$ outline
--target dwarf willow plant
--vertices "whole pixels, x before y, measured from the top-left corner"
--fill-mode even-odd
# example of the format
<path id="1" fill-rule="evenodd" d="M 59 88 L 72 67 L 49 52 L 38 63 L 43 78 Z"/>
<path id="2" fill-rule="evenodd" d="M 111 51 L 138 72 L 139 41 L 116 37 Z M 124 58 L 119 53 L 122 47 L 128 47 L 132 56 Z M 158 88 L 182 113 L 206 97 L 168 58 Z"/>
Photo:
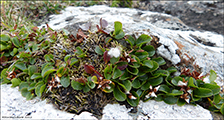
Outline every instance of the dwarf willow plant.
<path id="1" fill-rule="evenodd" d="M 100 68 L 97 70 L 95 66 L 91 62 L 82 62 L 86 60 L 89 54 L 81 46 L 77 46 L 72 54 L 67 54 L 66 50 L 62 50 L 63 60 L 54 58 L 57 57 L 48 49 L 57 41 L 58 33 L 54 31 L 47 25 L 47 29 L 39 29 L 36 27 L 32 27 L 32 33 L 27 33 L 24 28 L 23 28 L 14 35 L 1 34 L 1 50 L 0 48 L 1 56 L 1 82 L 4 83 L 12 83 L 12 87 L 19 86 L 22 96 L 29 100 L 36 96 L 41 97 L 43 93 L 51 91 L 56 88 L 61 87 L 67 88 L 70 84 L 74 90 L 83 90 L 84 92 L 88 92 L 92 89 L 100 89 L 106 93 L 112 93 L 117 101 L 126 101 L 132 106 L 137 106 L 140 100 L 146 101 L 152 99 L 159 101 L 163 101 L 169 104 L 175 104 L 182 106 L 187 103 L 190 104 L 194 104 L 205 99 L 210 103 L 210 110 L 224 114 L 224 100 L 223 95 L 220 94 L 220 87 L 214 81 L 218 75 L 212 70 L 210 72 L 209 81 L 204 81 L 197 72 L 186 70 L 179 76 L 172 77 L 177 70 L 174 66 L 167 69 L 161 69 L 161 66 L 166 64 L 165 60 L 161 57 L 155 57 L 155 49 L 151 44 L 150 46 L 151 37 L 145 34 L 143 34 L 136 38 L 130 35 L 125 35 L 122 29 L 122 23 L 116 21 L 114 24 L 114 31 L 110 32 L 106 31 L 105 29 L 108 24 L 106 20 L 100 19 L 100 25 L 96 25 L 98 30 L 96 33 L 101 33 L 108 37 L 104 40 L 104 44 L 100 44 L 96 46 L 93 52 L 98 55 Z M 81 31 L 88 31 L 92 34 L 89 30 L 91 24 L 89 23 L 84 26 L 80 26 L 82 30 L 79 30 L 76 38 L 71 35 L 69 36 L 65 30 L 63 34 L 59 34 L 67 39 L 67 38 L 71 37 L 80 45 L 88 36 Z M 83 71 L 81 76 L 74 78 L 74 77 L 79 71 Z"/>

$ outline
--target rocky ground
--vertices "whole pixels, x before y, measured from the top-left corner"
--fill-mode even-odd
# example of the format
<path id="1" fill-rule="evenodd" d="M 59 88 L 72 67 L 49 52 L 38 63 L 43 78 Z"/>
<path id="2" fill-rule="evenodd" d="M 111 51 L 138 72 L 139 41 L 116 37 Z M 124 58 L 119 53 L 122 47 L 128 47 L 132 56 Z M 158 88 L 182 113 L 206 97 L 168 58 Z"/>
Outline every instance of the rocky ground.
<path id="1" fill-rule="evenodd" d="M 202 1 L 204 2 L 196 1 L 190 1 L 188 0 L 184 1 L 180 0 L 182 1 L 144 1 L 138 4 L 135 4 L 134 7 L 139 9 L 148 11 L 152 11 L 169 14 L 177 17 L 187 25 L 196 29 L 199 30 L 213 31 L 220 34 L 224 35 L 224 20 L 223 22 L 224 14 L 224 5 L 223 1 L 219 0 L 215 1 Z"/>
<path id="2" fill-rule="evenodd" d="M 133 3 L 130 7 L 146 11 L 150 11 L 168 14 L 176 17 L 180 19 L 185 24 L 193 29 L 205 31 L 211 31 L 224 35 L 224 24 L 223 20 L 224 16 L 224 4 L 221 0 L 213 1 L 202 1 L 204 2 L 198 1 L 183 0 L 177 1 L 163 1 L 155 0 L 151 1 L 147 0 L 144 0 L 140 1 L 133 1 Z M 46 16 L 41 16 L 36 20 L 38 25 L 49 21 L 49 17 L 50 13 Z M 97 3 L 100 4 L 111 6 L 113 4 L 108 0 L 102 2 Z M 90 5 L 84 4 L 80 4 L 84 6 L 88 6 Z M 119 5 L 119 7 L 124 7 L 121 5 Z"/>

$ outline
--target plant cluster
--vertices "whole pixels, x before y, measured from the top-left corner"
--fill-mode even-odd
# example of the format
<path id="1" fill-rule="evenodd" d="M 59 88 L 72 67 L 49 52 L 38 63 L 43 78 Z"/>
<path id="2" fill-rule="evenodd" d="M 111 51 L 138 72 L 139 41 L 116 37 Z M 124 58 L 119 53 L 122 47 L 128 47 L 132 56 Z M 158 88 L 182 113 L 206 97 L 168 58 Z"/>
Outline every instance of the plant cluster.
<path id="1" fill-rule="evenodd" d="M 183 69 L 180 76 L 175 76 L 172 74 L 178 70 L 174 66 L 164 70 L 159 67 L 166 64 L 165 60 L 161 57 L 155 57 L 155 48 L 150 43 L 151 37 L 145 34 L 140 35 L 137 39 L 135 36 L 125 34 L 122 28 L 122 23 L 118 21 L 114 22 L 114 31 L 109 32 L 105 29 L 108 24 L 106 20 L 100 19 L 100 25 L 96 25 L 98 30 L 94 33 L 90 32 L 91 23 L 81 26 L 76 36 L 71 35 L 65 30 L 58 32 L 54 31 L 49 27 L 40 29 L 36 27 L 32 27 L 29 33 L 23 25 L 19 31 L 17 27 L 11 30 L 11 34 L 1 34 L 0 50 L 1 70 L 1 83 L 12 83 L 12 87 L 19 86 L 22 96 L 29 100 L 36 96 L 41 97 L 43 93 L 52 92 L 54 89 L 72 87 L 74 90 L 88 92 L 94 89 L 99 89 L 106 93 L 113 93 L 114 98 L 118 101 L 126 101 L 132 106 L 137 106 L 140 100 L 146 101 L 153 99 L 159 101 L 163 101 L 168 104 L 175 104 L 182 106 L 187 103 L 194 104 L 205 99 L 209 101 L 210 105 L 209 109 L 224 114 L 224 99 L 222 94 L 220 94 L 220 87 L 215 82 L 216 74 L 212 69 L 210 72 L 209 80 L 205 82 L 205 76 L 201 76 L 197 71 L 192 72 L 188 69 Z"/>

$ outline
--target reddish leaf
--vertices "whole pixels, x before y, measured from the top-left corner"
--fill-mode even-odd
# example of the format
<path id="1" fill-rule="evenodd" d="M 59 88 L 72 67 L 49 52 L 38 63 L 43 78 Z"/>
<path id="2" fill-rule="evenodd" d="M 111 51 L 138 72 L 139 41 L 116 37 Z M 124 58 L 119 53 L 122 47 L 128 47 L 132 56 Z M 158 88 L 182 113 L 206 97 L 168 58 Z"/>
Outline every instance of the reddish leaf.
<path id="1" fill-rule="evenodd" d="M 8 58 L 4 56 L 3 56 L 1 57 L 0 58 L 0 63 L 3 67 L 4 66 L 8 63 L 4 63 L 8 61 Z"/>
<path id="2" fill-rule="evenodd" d="M 144 52 L 144 50 L 138 50 L 135 52 Z"/>
<path id="3" fill-rule="evenodd" d="M 91 74 L 93 74 L 95 69 L 94 68 L 92 65 L 85 64 L 84 67 L 84 68 L 86 72 L 86 73 Z"/>
<path id="4" fill-rule="evenodd" d="M 97 80 L 101 79 L 99 78 L 103 76 L 97 71 L 95 69 L 92 65 L 85 64 L 84 67 L 84 68 L 86 72 L 86 73 L 94 75 L 99 79 Z"/>
<path id="5" fill-rule="evenodd" d="M 77 41 L 77 40 L 72 34 L 70 35 L 69 36 L 70 40 L 73 42 Z"/>
<path id="6" fill-rule="evenodd" d="M 117 68 L 121 70 L 125 70 L 123 69 L 127 68 L 128 65 L 126 64 L 127 65 L 118 66 Z"/>
<path id="7" fill-rule="evenodd" d="M 55 31 L 54 33 L 52 30 L 49 26 L 50 25 L 46 24 L 48 33 L 50 34 L 50 37 L 54 37 L 52 36 L 56 37 L 57 36 L 57 32 Z"/>
<path id="8" fill-rule="evenodd" d="M 104 30 L 100 29 L 98 25 L 96 25 L 96 26 L 98 30 L 97 32 L 101 32 L 107 35 L 111 32 Z"/>
<path id="9" fill-rule="evenodd" d="M 18 29 L 17 28 L 17 23 L 14 27 L 14 30 Z"/>
<path id="10" fill-rule="evenodd" d="M 76 81 L 80 82 L 78 83 L 82 83 L 86 84 L 87 80 L 86 78 L 80 77 L 82 78 L 77 78 Z"/>
<path id="11" fill-rule="evenodd" d="M 105 20 L 101 18 L 100 20 L 100 24 L 101 28 L 102 29 L 106 28 L 108 26 L 108 22 Z"/>
<path id="12" fill-rule="evenodd" d="M 35 32 L 39 29 L 39 28 L 36 26 L 31 29 Z"/>
<path id="13" fill-rule="evenodd" d="M 77 35 L 77 39 L 80 38 L 87 38 L 88 36 L 84 34 L 82 30 L 80 29 L 79 28 Z"/>
<path id="14" fill-rule="evenodd" d="M 83 31 L 87 31 L 91 29 L 91 22 L 87 23 L 81 26 L 79 26 Z"/>
<path id="15" fill-rule="evenodd" d="M 108 55 L 108 51 L 105 51 L 103 57 L 104 55 L 104 62 L 107 64 L 110 59 L 110 56 Z"/>

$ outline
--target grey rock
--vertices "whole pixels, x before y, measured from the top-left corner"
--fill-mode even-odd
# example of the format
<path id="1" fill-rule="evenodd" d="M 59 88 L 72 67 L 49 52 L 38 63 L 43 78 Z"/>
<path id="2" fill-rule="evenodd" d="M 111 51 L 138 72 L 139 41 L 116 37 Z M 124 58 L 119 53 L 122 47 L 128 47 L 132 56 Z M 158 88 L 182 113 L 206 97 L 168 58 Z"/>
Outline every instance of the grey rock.
<path id="1" fill-rule="evenodd" d="M 109 104 L 105 106 L 103 111 L 103 115 L 102 119 L 104 120 L 109 119 L 131 119 L 133 118 L 129 115 L 128 114 L 129 110 L 123 105 L 122 106 L 118 104 Z"/>
<path id="2" fill-rule="evenodd" d="M 68 30 L 71 34 L 75 34 L 79 26 L 88 22 L 92 22 L 92 26 L 91 31 L 96 31 L 96 26 L 99 22 L 100 18 L 107 20 L 109 25 L 108 24 L 107 30 L 112 31 L 114 28 L 114 21 L 119 21 L 123 23 L 123 29 L 126 34 L 133 34 L 137 37 L 143 34 L 151 35 L 158 37 L 159 41 L 162 45 L 156 50 L 157 55 L 163 56 L 174 65 L 181 62 L 183 58 L 187 58 L 186 53 L 190 57 L 194 57 L 195 61 L 192 64 L 197 64 L 202 68 L 202 72 L 207 73 L 212 69 L 216 71 L 219 77 L 216 81 L 218 85 L 223 86 L 223 68 L 224 66 L 222 57 L 224 52 L 223 47 L 223 36 L 221 35 L 210 32 L 205 32 L 193 31 L 191 30 L 179 20 L 169 15 L 154 12 L 125 8 L 112 8 L 105 6 L 94 6 L 90 7 L 68 7 L 58 15 L 52 15 L 49 23 L 48 24 L 52 29 L 58 30 L 63 28 Z M 192 119 L 199 118 L 212 119 L 211 115 L 209 111 L 199 106 L 185 105 L 181 107 L 174 105 L 169 105 L 162 102 L 158 102 L 151 100 L 144 103 L 142 101 L 138 107 L 139 113 L 134 117 L 128 112 L 131 110 L 123 106 L 116 104 L 108 104 L 104 109 L 102 119 L 130 119 L 135 118 L 139 119 L 150 118 L 156 119 L 163 118 L 173 119 L 176 117 L 180 119 L 186 119 L 184 118 Z M 24 116 L 28 114 L 36 119 L 42 119 L 59 118 L 68 119 L 73 118 L 96 119 L 89 113 L 83 113 L 79 116 L 61 111 L 54 108 L 51 104 L 47 104 L 46 101 L 42 101 L 36 97 L 33 101 L 26 101 L 20 94 L 17 88 L 10 88 L 9 85 L 1 85 L 2 89 L 1 94 L 3 96 L 8 96 L 1 99 L 1 109 L 2 115 L 9 116 L 17 115 Z M 67 22 L 66 17 L 75 17 Z M 169 22 L 163 22 L 165 18 L 169 18 Z M 152 16 L 159 18 L 157 22 Z M 177 53 L 178 49 L 182 54 Z M 180 26 L 186 26 L 182 28 Z M 177 31 L 177 27 L 180 27 Z M 46 25 L 42 25 L 41 27 Z"/>

